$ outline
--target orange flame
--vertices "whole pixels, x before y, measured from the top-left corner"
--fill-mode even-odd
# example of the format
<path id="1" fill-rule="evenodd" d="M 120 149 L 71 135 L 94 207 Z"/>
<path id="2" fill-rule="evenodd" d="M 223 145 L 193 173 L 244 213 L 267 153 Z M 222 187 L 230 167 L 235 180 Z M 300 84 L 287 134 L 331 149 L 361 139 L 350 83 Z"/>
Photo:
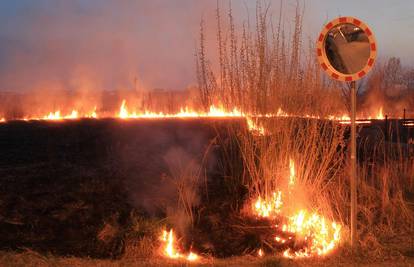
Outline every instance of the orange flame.
<path id="1" fill-rule="evenodd" d="M 380 108 L 376 116 L 376 119 L 381 120 L 385 119 L 385 117 L 383 113 L 383 107 L 380 107 Z"/>
<path id="2" fill-rule="evenodd" d="M 341 239 L 341 226 L 335 222 L 331 222 L 321 215 L 315 212 L 310 213 L 305 210 L 299 210 L 287 215 L 288 219 L 287 223 L 282 225 L 280 230 L 287 233 L 295 234 L 297 238 L 305 240 L 307 245 L 303 248 L 296 251 L 289 249 L 285 250 L 283 254 L 284 256 L 289 258 L 319 256 L 326 255 L 335 249 L 338 245 Z M 256 201 L 254 207 L 254 212 L 257 216 L 267 218 L 274 216 L 279 215 L 283 212 L 282 208 L 282 192 L 277 190 L 277 193 L 273 193 L 273 198 L 269 201 L 264 200 L 259 196 Z M 294 187 L 296 176 L 295 163 L 291 158 L 289 161 L 289 169 L 290 173 L 289 178 L 289 188 Z M 287 240 L 279 236 L 275 236 L 274 240 L 278 243 L 284 244 Z M 286 210 L 286 212 L 290 212 L 290 210 Z"/>
<path id="3" fill-rule="evenodd" d="M 158 113 L 147 110 L 139 112 L 135 111 L 131 111 L 127 105 L 127 101 L 124 99 L 121 103 L 119 111 L 114 114 L 98 114 L 95 106 L 92 112 L 87 113 L 79 112 L 79 110 L 73 109 L 71 113 L 63 115 L 61 110 L 52 111 L 45 115 L 41 116 L 31 116 L 20 118 L 20 120 L 47 120 L 58 121 L 70 119 L 93 118 L 106 117 L 113 118 L 113 117 L 125 119 L 143 119 L 147 118 L 152 119 L 161 118 L 223 118 L 227 117 L 234 118 L 245 118 L 250 131 L 259 135 L 265 135 L 266 133 L 265 128 L 256 122 L 251 118 L 266 118 L 289 117 L 312 119 L 323 119 L 335 121 L 344 124 L 350 124 L 350 117 L 346 115 L 340 116 L 336 116 L 332 115 L 324 117 L 310 114 L 290 114 L 279 108 L 276 113 L 262 114 L 255 114 L 245 113 L 236 108 L 232 110 L 227 110 L 223 108 L 212 105 L 207 112 L 200 112 L 187 107 L 182 107 L 178 113 L 166 113 L 160 112 Z M 370 121 L 359 121 L 356 123 L 370 123 Z M 377 115 L 378 120 L 385 117 Z M 0 122 L 4 122 L 6 120 L 1 118 Z M 382 107 L 380 110 L 380 114 L 382 114 Z"/>
<path id="4" fill-rule="evenodd" d="M 288 233 L 293 233 L 302 238 L 311 242 L 310 246 L 294 252 L 288 249 L 284 252 L 284 256 L 291 258 L 298 257 L 310 257 L 314 255 L 322 256 L 332 251 L 340 242 L 340 236 L 341 226 L 334 222 L 330 222 L 322 216 L 316 213 L 311 213 L 311 214 L 304 210 L 301 210 L 289 218 L 289 224 L 285 228 Z"/>
<path id="5" fill-rule="evenodd" d="M 295 182 L 295 175 L 296 177 L 295 172 L 295 162 L 291 159 L 289 159 L 289 165 L 290 173 L 289 182 L 289 186 L 294 186 Z"/>
<path id="6" fill-rule="evenodd" d="M 269 201 L 263 200 L 262 200 L 260 196 L 258 198 L 254 205 L 254 207 L 256 211 L 259 216 L 267 218 L 269 217 L 273 217 L 279 214 L 281 210 L 283 204 L 282 199 L 282 193 L 283 192 L 279 191 L 277 192 L 273 192 L 272 196 Z"/>
<path id="7" fill-rule="evenodd" d="M 181 254 L 177 248 L 176 242 L 172 228 L 170 231 L 163 230 L 162 237 L 161 235 L 162 247 L 163 255 L 167 257 L 167 258 L 176 259 L 184 259 L 188 261 L 197 261 L 200 257 L 196 254 L 190 251 L 187 256 L 182 254 Z"/>

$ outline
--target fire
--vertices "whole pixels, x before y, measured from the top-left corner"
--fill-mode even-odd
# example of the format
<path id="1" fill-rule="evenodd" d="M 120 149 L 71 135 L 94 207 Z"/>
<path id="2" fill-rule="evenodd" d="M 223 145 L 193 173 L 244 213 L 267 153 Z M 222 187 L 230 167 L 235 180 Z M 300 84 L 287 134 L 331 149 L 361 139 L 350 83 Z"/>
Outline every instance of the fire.
<path id="1" fill-rule="evenodd" d="M 32 120 L 42 120 L 55 121 L 70 120 L 74 120 L 84 118 L 98 118 L 98 116 L 96 112 L 96 107 L 94 107 L 94 110 L 89 113 L 80 113 L 78 110 L 74 109 L 69 113 L 64 115 L 63 116 L 61 111 L 59 110 L 50 113 L 44 116 L 40 117 L 26 117 L 21 120 L 23 120 L 27 121 Z"/>
<path id="2" fill-rule="evenodd" d="M 127 101 L 123 100 L 120 108 L 119 114 L 119 118 L 123 118 L 124 119 L 129 117 L 130 116 L 126 107 L 126 102 Z"/>
<path id="3" fill-rule="evenodd" d="M 264 200 L 259 196 L 256 202 L 255 203 L 254 207 L 256 211 L 259 216 L 267 218 L 269 217 L 273 217 L 279 214 L 281 210 L 283 204 L 282 199 L 282 193 L 283 192 L 279 191 L 277 192 L 273 192 L 272 196 L 269 201 Z"/>
<path id="4" fill-rule="evenodd" d="M 257 134 L 262 136 L 266 134 L 266 132 L 263 126 L 259 125 L 253 121 L 253 119 L 249 117 L 246 117 L 246 121 L 248 126 L 248 129 L 253 133 L 257 133 Z"/>
<path id="5" fill-rule="evenodd" d="M 96 106 L 95 106 L 93 111 L 89 114 L 89 118 L 98 118 L 96 111 Z"/>
<path id="6" fill-rule="evenodd" d="M 127 102 L 124 98 L 122 101 L 118 111 L 112 114 L 107 112 L 104 112 L 100 114 L 97 111 L 96 106 L 88 113 L 82 112 L 76 109 L 72 109 L 70 113 L 65 114 L 59 109 L 40 116 L 28 116 L 16 120 L 47 120 L 58 121 L 72 119 L 95 118 L 110 118 L 133 119 L 152 119 L 175 118 L 242 118 L 246 119 L 247 124 L 252 133 L 255 133 L 259 135 L 265 135 L 266 133 L 264 127 L 258 124 L 256 120 L 258 118 L 268 118 L 289 117 L 311 119 L 322 119 L 336 121 L 342 124 L 346 124 L 350 123 L 350 119 L 348 115 L 336 116 L 332 115 L 324 117 L 310 114 L 290 114 L 279 108 L 276 113 L 262 114 L 252 114 L 243 112 L 236 108 L 228 110 L 219 106 L 211 105 L 207 111 L 199 111 L 186 107 L 182 107 L 179 112 L 173 113 L 154 112 L 149 110 L 139 111 L 131 111 L 131 108 L 127 106 Z M 381 108 L 377 117 L 377 119 L 383 119 L 382 108 Z M 368 120 L 362 121 L 360 120 L 356 123 L 372 123 Z M 6 121 L 3 117 L 0 122 L 4 122 Z"/>
<path id="7" fill-rule="evenodd" d="M 45 120 L 61 120 L 62 118 L 60 112 L 61 111 L 57 111 L 55 112 L 51 112 L 46 116 L 42 118 Z"/>
<path id="8" fill-rule="evenodd" d="M 376 116 L 376 119 L 381 120 L 385 119 L 385 117 L 383 113 L 383 107 L 380 107 L 380 108 Z"/>
<path id="9" fill-rule="evenodd" d="M 6 122 L 5 118 L 0 118 L 0 123 Z"/>
<path id="10" fill-rule="evenodd" d="M 298 257 L 310 257 L 314 255 L 322 256 L 332 251 L 340 241 L 340 236 L 341 226 L 334 222 L 330 222 L 322 216 L 316 213 L 309 213 L 305 210 L 301 210 L 289 218 L 289 223 L 285 226 L 286 231 L 300 237 L 305 240 L 310 242 L 310 245 L 298 251 L 292 251 L 288 249 L 284 252 L 284 256 L 291 258 Z"/>
<path id="11" fill-rule="evenodd" d="M 181 253 L 180 253 L 177 247 L 175 237 L 172 229 L 169 231 L 163 230 L 163 232 L 161 238 L 160 237 L 162 244 L 162 252 L 165 257 L 173 259 L 184 259 L 188 261 L 197 261 L 200 257 L 196 254 L 190 251 L 187 256 Z"/>
<path id="12" fill-rule="evenodd" d="M 309 212 L 303 209 L 296 211 L 290 211 L 290 209 L 286 209 L 286 214 L 284 214 L 281 191 L 277 191 L 269 201 L 264 200 L 259 196 L 255 203 L 253 210 L 256 216 L 267 218 L 283 215 L 287 217 L 287 222 L 280 227 L 276 226 L 281 231 L 289 234 L 293 234 L 299 240 L 304 241 L 304 246 L 298 250 L 286 249 L 283 253 L 284 257 L 292 258 L 303 257 L 322 256 L 332 252 L 338 245 L 341 239 L 341 226 L 335 222 L 331 222 L 323 216 L 315 212 Z M 295 185 L 296 179 L 295 163 L 291 158 L 289 161 L 289 195 L 290 189 Z M 289 240 L 276 235 L 274 239 L 277 243 L 284 244 Z"/>
<path id="13" fill-rule="evenodd" d="M 198 112 L 187 107 L 182 109 L 177 113 L 161 113 L 163 112 L 157 113 L 148 111 L 140 112 L 130 112 L 127 107 L 126 100 L 123 100 L 117 118 L 127 119 L 148 118 L 154 119 L 161 118 L 209 118 L 207 117 L 216 118 L 226 118 L 224 117 L 242 118 L 247 116 L 236 108 L 231 111 L 227 111 L 223 108 L 215 107 L 217 106 L 212 105 L 207 112 Z"/>
<path id="14" fill-rule="evenodd" d="M 290 173 L 289 182 L 289 186 L 294 186 L 295 182 L 295 164 L 293 160 L 291 159 L 289 159 L 289 165 Z"/>

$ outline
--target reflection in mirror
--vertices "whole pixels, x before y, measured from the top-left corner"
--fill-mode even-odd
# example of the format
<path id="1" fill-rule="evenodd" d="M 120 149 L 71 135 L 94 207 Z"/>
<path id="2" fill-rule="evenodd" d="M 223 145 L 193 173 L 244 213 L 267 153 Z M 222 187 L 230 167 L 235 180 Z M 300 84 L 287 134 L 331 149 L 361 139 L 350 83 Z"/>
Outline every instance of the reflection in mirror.
<path id="1" fill-rule="evenodd" d="M 325 43 L 325 52 L 330 63 L 338 72 L 345 74 L 353 74 L 362 70 L 366 65 L 370 55 L 370 46 L 368 37 L 362 29 L 352 24 L 340 24 L 329 31 Z"/>

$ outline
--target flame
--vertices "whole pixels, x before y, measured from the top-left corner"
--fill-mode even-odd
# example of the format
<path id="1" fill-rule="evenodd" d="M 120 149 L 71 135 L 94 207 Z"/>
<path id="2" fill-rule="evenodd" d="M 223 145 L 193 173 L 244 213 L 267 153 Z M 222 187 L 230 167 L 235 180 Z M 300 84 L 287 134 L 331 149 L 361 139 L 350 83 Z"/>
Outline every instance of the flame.
<path id="1" fill-rule="evenodd" d="M 4 118 L 0 118 L 0 123 L 2 123 L 6 122 L 6 119 Z"/>
<path id="2" fill-rule="evenodd" d="M 283 204 L 282 199 L 282 192 L 280 191 L 276 191 L 278 192 L 273 192 L 272 196 L 268 201 L 266 200 L 261 199 L 260 195 L 254 205 L 254 207 L 258 215 L 265 218 L 272 217 L 273 217 L 279 214 L 281 210 Z"/>
<path id="3" fill-rule="evenodd" d="M 51 112 L 47 115 L 44 117 L 42 118 L 45 120 L 61 120 L 62 118 L 60 114 L 60 111 L 55 111 L 57 112 Z"/>
<path id="4" fill-rule="evenodd" d="M 288 117 L 312 119 L 322 119 L 334 121 L 337 121 L 342 124 L 350 124 L 350 117 L 347 115 L 338 116 L 334 115 L 323 117 L 317 115 L 307 114 L 290 114 L 279 108 L 276 113 L 262 114 L 256 114 L 246 113 L 236 108 L 229 110 L 219 106 L 211 105 L 207 111 L 199 111 L 186 107 L 182 107 L 179 112 L 173 113 L 154 112 L 149 110 L 141 111 L 133 111 L 127 106 L 127 101 L 123 99 L 118 111 L 113 114 L 107 113 L 98 114 L 96 107 L 89 113 L 80 112 L 79 110 L 74 109 L 69 113 L 64 115 L 60 109 L 48 113 L 42 116 L 29 116 L 21 118 L 17 118 L 17 120 L 47 120 L 58 121 L 70 119 L 95 118 L 105 118 L 138 119 L 186 118 L 240 118 L 245 118 L 250 131 L 259 135 L 265 135 L 266 133 L 264 127 L 255 122 L 252 118 L 269 118 Z M 362 121 L 360 120 L 356 122 L 361 124 L 372 123 L 368 120 Z M 383 119 L 384 115 L 378 115 L 376 119 Z M 1 119 L 0 122 L 5 122 L 5 119 Z M 379 114 L 382 114 L 382 109 L 381 107 Z"/>
<path id="5" fill-rule="evenodd" d="M 178 113 L 162 113 L 164 112 L 157 113 L 148 111 L 140 112 L 142 113 L 136 112 L 129 112 L 126 104 L 126 100 L 123 100 L 117 118 L 127 119 L 148 118 L 156 119 L 157 118 L 206 118 L 210 117 L 215 118 L 223 118 L 227 117 L 240 118 L 246 117 L 247 116 L 236 108 L 231 111 L 227 111 L 223 108 L 219 108 L 213 105 L 208 108 L 210 109 L 206 112 L 198 112 L 188 108 L 181 108 Z"/>
<path id="6" fill-rule="evenodd" d="M 283 256 L 290 258 L 320 256 L 325 255 L 333 251 L 338 245 L 341 239 L 341 226 L 335 222 L 330 221 L 321 215 L 315 212 L 309 212 L 303 209 L 296 211 L 290 211 L 290 209 L 286 209 L 288 221 L 280 227 L 276 226 L 280 231 L 287 233 L 294 234 L 296 238 L 305 241 L 305 245 L 301 248 L 297 250 L 287 249 L 283 252 Z M 254 212 L 257 216 L 265 218 L 280 216 L 284 211 L 282 205 L 282 192 L 277 190 L 269 201 L 263 200 L 261 196 L 258 196 L 253 209 Z M 289 194 L 291 193 L 290 190 L 295 184 L 296 175 L 295 164 L 294 160 L 290 159 L 289 162 Z M 275 236 L 274 239 L 277 243 L 284 244 L 287 240 L 279 236 Z"/>
<path id="7" fill-rule="evenodd" d="M 172 229 L 168 232 L 164 230 L 163 233 L 162 239 L 165 243 L 165 246 L 164 251 L 165 255 L 171 258 L 179 258 L 180 256 L 180 254 L 176 251 L 174 243 L 175 243 L 174 237 Z"/>
<path id="8" fill-rule="evenodd" d="M 120 108 L 119 114 L 119 118 L 124 118 L 122 119 L 129 118 L 131 116 L 128 112 L 127 108 L 126 107 L 126 100 L 123 100 Z"/>
<path id="9" fill-rule="evenodd" d="M 289 218 L 289 222 L 285 228 L 287 232 L 292 233 L 305 240 L 309 240 L 310 245 L 298 251 L 293 251 L 290 249 L 285 250 L 284 256 L 291 258 L 298 257 L 310 257 L 314 255 L 322 256 L 332 251 L 340 242 L 340 236 L 341 226 L 334 222 L 330 222 L 322 216 L 316 213 L 309 213 L 305 210 L 301 210 Z"/>
<path id="10" fill-rule="evenodd" d="M 71 114 L 68 116 L 64 118 L 69 119 L 76 119 L 80 116 L 79 115 L 78 111 L 74 110 L 73 110 Z"/>
<path id="11" fill-rule="evenodd" d="M 161 238 L 160 238 L 162 242 L 162 251 L 164 256 L 168 258 L 175 259 L 184 259 L 188 261 L 197 261 L 200 257 L 196 254 L 190 251 L 187 256 L 181 253 L 180 253 L 177 247 L 175 237 L 172 229 L 169 231 L 163 230 Z"/>
<path id="12" fill-rule="evenodd" d="M 261 249 L 258 250 L 258 255 L 259 257 L 263 257 L 264 255 L 263 250 Z"/>
<path id="13" fill-rule="evenodd" d="M 91 111 L 87 117 L 90 118 L 96 118 L 94 119 L 98 118 L 96 111 L 97 107 L 95 106 L 93 110 L 94 111 Z"/>
<path id="14" fill-rule="evenodd" d="M 293 186 L 295 183 L 295 162 L 291 159 L 289 159 L 289 165 L 290 173 L 289 182 L 289 186 Z"/>
<path id="15" fill-rule="evenodd" d="M 376 119 L 380 120 L 384 120 L 385 118 L 384 114 L 383 113 L 383 107 L 380 107 L 380 108 L 376 116 Z"/>
<path id="16" fill-rule="evenodd" d="M 246 121 L 248 126 L 249 131 L 251 131 L 253 133 L 257 133 L 257 134 L 262 136 L 266 134 L 265 130 L 263 126 L 259 125 L 252 120 L 252 118 L 248 117 L 246 117 Z"/>

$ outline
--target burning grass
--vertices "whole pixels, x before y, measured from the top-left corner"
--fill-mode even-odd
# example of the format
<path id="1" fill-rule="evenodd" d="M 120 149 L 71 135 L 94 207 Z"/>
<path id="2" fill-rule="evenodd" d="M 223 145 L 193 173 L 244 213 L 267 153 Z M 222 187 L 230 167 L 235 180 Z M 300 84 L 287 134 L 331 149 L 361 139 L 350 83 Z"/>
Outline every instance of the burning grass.
<path id="1" fill-rule="evenodd" d="M 260 257 L 272 255 L 291 259 L 325 257 L 330 255 L 341 247 L 342 253 L 347 251 L 349 224 L 349 189 L 347 167 L 348 161 L 345 134 L 346 129 L 330 122 L 309 120 L 287 119 L 288 120 L 268 122 L 266 136 L 253 135 L 248 131 L 244 134 L 239 132 L 234 134 L 234 139 L 238 140 L 235 149 L 239 149 L 243 170 L 236 170 L 241 166 L 236 164 L 229 169 L 223 170 L 226 178 L 222 178 L 221 182 L 211 182 L 206 186 L 211 194 L 209 199 L 205 198 L 194 210 L 198 215 L 181 248 L 193 248 L 196 253 L 218 257 L 227 257 L 237 255 L 249 255 Z M 412 183 L 413 160 L 409 158 L 401 158 L 397 161 L 390 155 L 399 151 L 389 150 L 384 156 L 388 166 L 394 164 L 392 173 L 388 171 L 382 183 L 378 183 L 375 177 L 380 177 L 378 172 L 372 168 L 368 177 L 363 164 L 359 178 L 359 227 L 360 245 L 359 255 L 369 255 L 369 260 L 374 260 L 403 256 L 405 248 L 410 251 L 408 239 L 404 243 L 406 247 L 397 250 L 385 247 L 384 241 L 398 233 L 402 235 L 412 235 L 414 222 L 413 211 L 407 199 L 413 190 Z M 383 172 L 383 164 L 374 154 L 375 165 Z M 229 159 L 234 151 L 230 149 L 223 158 Z M 402 174 L 406 179 L 398 179 Z M 369 159 L 363 158 L 361 164 Z"/>
<path id="2" fill-rule="evenodd" d="M 28 136 L 35 145 L 42 136 L 50 135 L 48 153 L 59 157 L 66 156 L 66 164 L 78 164 L 91 157 L 90 148 L 98 160 L 92 168 L 106 166 L 99 174 L 114 174 L 108 178 L 109 183 L 95 177 L 89 182 L 69 177 L 64 183 L 80 181 L 80 191 L 72 194 L 58 182 L 53 183 L 59 190 L 49 196 L 60 195 L 59 199 L 44 199 L 40 193 L 45 189 L 40 185 L 29 192 L 21 191 L 20 198 L 33 197 L 35 203 L 42 202 L 46 210 L 52 209 L 59 220 L 60 216 L 81 215 L 69 217 L 76 221 L 83 221 L 92 210 L 99 206 L 108 216 L 100 217 L 102 221 L 94 221 L 97 231 L 88 233 L 89 237 L 95 236 L 107 254 L 126 259 L 147 261 L 173 255 L 172 262 L 186 262 L 188 257 L 199 264 L 211 262 L 213 258 L 226 258 L 243 255 L 248 258 L 294 257 L 296 261 L 303 257 L 315 260 L 322 254 L 330 257 L 347 252 L 349 198 L 347 176 L 347 161 L 346 128 L 332 122 L 286 117 L 282 119 L 263 118 L 260 122 L 266 133 L 262 135 L 250 131 L 243 120 L 230 124 L 228 120 L 220 120 L 220 126 L 213 123 L 208 127 L 199 121 L 158 121 L 98 121 L 92 120 L 59 124 L 43 122 L 21 123 L 11 123 L 2 126 L 2 134 L 9 127 L 14 131 L 8 138 L 16 138 L 16 145 L 3 147 L 15 151 L 18 143 L 24 149 Z M 392 257 L 397 250 L 398 255 L 409 255 L 410 247 L 388 250 L 388 241 L 400 237 L 409 237 L 412 230 L 412 209 L 408 201 L 413 191 L 413 161 L 385 142 L 379 142 L 374 154 L 368 151 L 364 154 L 373 157 L 361 159 L 359 231 L 362 256 L 373 252 L 372 258 Z M 175 143 L 187 149 L 188 136 L 197 136 L 210 131 L 211 138 L 200 151 L 201 155 L 190 155 L 178 150 L 170 155 L 155 151 L 164 164 L 163 184 L 171 185 L 177 197 L 169 200 L 176 208 L 158 213 L 159 219 L 149 219 L 148 214 L 126 216 L 129 206 L 122 203 L 122 195 L 127 198 L 128 192 L 110 190 L 116 183 L 115 175 L 127 175 L 144 177 L 140 155 L 143 148 L 151 144 L 156 145 L 158 139 L 145 135 L 137 135 L 137 130 L 151 129 L 152 135 L 162 136 L 158 128 L 167 128 Z M 28 209 L 34 221 L 39 223 L 54 219 L 49 216 L 43 217 L 35 213 L 34 205 L 22 200 L 16 210 L 27 210 L 20 223 L 27 224 Z M 11 172 L 9 165 L 8 178 L 12 178 L 13 174 L 26 179 L 12 184 L 17 188 L 30 183 L 31 177 L 22 168 Z M 92 142 L 91 146 L 78 152 L 79 145 L 98 136 L 114 139 L 111 144 Z M 55 134 L 30 134 L 30 127 L 45 130 L 47 125 Z M 60 140 L 76 142 L 62 150 L 53 150 Z M 60 177 L 75 165 L 67 165 L 63 171 L 55 160 L 53 165 Z M 119 204 L 101 206 L 102 200 L 110 201 L 105 192 L 111 195 Z M 197 130 L 199 123 L 204 126 L 194 134 L 183 134 L 182 128 Z M 46 177 L 56 177 L 43 167 L 41 173 L 36 169 L 31 170 Z M 91 189 L 100 203 L 88 203 Z M 127 183 L 127 188 L 132 192 L 141 189 Z M 114 136 L 108 137 L 105 125 L 113 130 Z M 214 162 L 206 177 L 204 168 Z M 78 200 L 64 204 L 67 196 Z M 118 220 L 121 205 L 124 219 Z M 159 199 L 153 202 L 160 205 L 167 201 Z M 53 203 L 65 207 L 64 211 L 55 207 Z M 110 154 L 110 162 L 101 157 Z M 4 191 L 2 196 L 9 196 L 10 192 Z M 19 156 L 19 161 L 24 160 L 24 154 Z M 82 240 L 76 246 L 85 246 Z M 47 191 L 54 192 L 50 184 Z M 14 228 L 24 227 L 15 223 Z M 192 140 L 192 146 L 200 142 Z M 178 136 L 185 138 L 178 142 Z M 71 153 L 77 156 L 72 160 Z M 136 146 L 131 150 L 131 143 Z M 150 156 L 146 162 L 151 163 Z"/>
<path id="3" fill-rule="evenodd" d="M 207 264 L 227 261 L 220 259 L 244 256 L 241 260 L 279 265 L 281 258 L 294 259 L 295 263 L 308 265 L 328 261 L 339 254 L 349 258 L 348 238 L 349 226 L 348 136 L 347 128 L 335 121 L 349 123 L 348 116 L 334 115 L 345 110 L 336 91 L 337 85 L 322 80 L 310 56 L 305 67 L 301 66 L 301 14 L 299 6 L 296 12 L 294 32 L 290 51 L 280 22 L 276 33 L 268 29 L 267 11 L 259 7 L 257 11 L 257 33 L 252 33 L 244 26 L 240 39 L 236 37 L 230 10 L 230 42 L 226 43 L 219 33 L 218 40 L 220 69 L 217 76 L 213 73 L 206 57 L 202 28 L 200 48 L 198 52 L 198 72 L 201 108 L 195 109 L 184 106 L 179 112 L 156 112 L 149 109 L 136 109 L 124 99 L 116 112 L 104 113 L 93 107 L 84 112 L 69 109 L 67 113 L 60 110 L 21 118 L 25 120 L 44 120 L 63 121 L 81 118 L 94 118 L 116 117 L 126 121 L 110 120 L 110 125 L 120 123 L 119 128 L 103 131 L 102 136 L 112 131 L 115 142 L 113 146 L 101 147 L 94 134 L 76 145 L 79 149 L 87 143 L 94 144 L 95 157 L 100 158 L 102 154 L 120 157 L 129 164 L 114 163 L 114 169 L 119 168 L 122 175 L 144 180 L 149 177 L 163 181 L 156 187 L 146 187 L 146 183 L 126 183 L 127 191 L 117 189 L 117 199 L 123 207 L 122 225 L 116 215 L 120 207 L 112 207 L 106 218 L 100 218 L 97 229 L 89 229 L 88 238 L 97 239 L 110 257 L 123 257 L 120 262 L 179 265 L 188 263 Z M 414 198 L 414 163 L 400 144 L 392 145 L 384 139 L 376 138 L 374 147 L 366 145 L 360 139 L 360 153 L 358 190 L 359 198 L 358 223 L 359 249 L 351 256 L 377 260 L 410 255 L 412 250 L 404 239 L 405 248 L 394 249 L 386 242 L 413 236 L 414 228 L 413 208 L 411 202 Z M 138 192 L 167 188 L 167 192 L 159 191 L 164 196 L 174 191 L 174 198 L 162 198 L 152 199 L 150 204 L 157 207 L 157 219 L 137 215 L 137 207 L 121 204 L 119 192 L 134 198 Z M 226 127 L 219 129 L 213 127 L 191 134 L 182 134 L 183 118 L 210 119 L 241 119 L 236 126 L 223 120 Z M 133 119 L 145 119 L 153 127 L 138 140 L 133 131 L 125 134 L 124 129 L 136 123 Z M 162 155 L 157 151 L 148 152 L 145 148 L 148 144 L 163 149 L 169 146 L 151 137 L 158 135 L 165 141 L 171 137 L 174 147 Z M 169 135 L 157 134 L 152 119 L 173 119 L 160 122 L 169 125 L 177 120 L 179 125 L 169 126 Z M 34 220 L 2 221 L 6 224 L 20 230 L 19 224 L 39 220 L 35 213 Z M 112 193 L 105 181 L 95 183 L 96 191 Z M 93 208 L 74 203 L 77 212 L 92 213 Z M 89 185 L 83 185 L 75 197 L 87 198 Z M 207 132 L 215 135 L 206 143 L 190 136 L 202 136 Z M 149 172 L 145 167 L 162 165 L 162 172 Z M 204 148 L 202 155 L 189 153 L 194 146 Z M 146 200 L 138 200 L 133 203 L 145 210 Z M 140 146 L 132 148 L 124 141 L 130 139 Z M 37 188 L 39 194 L 29 196 L 37 201 L 44 190 Z M 54 155 L 54 149 L 50 140 L 47 153 Z M 22 209 L 27 211 L 28 201 L 21 201 Z M 24 244 L 32 244 L 33 236 L 29 236 Z M 84 161 L 90 160 L 90 153 L 84 153 Z M 378 118 L 383 119 L 383 111 L 380 107 Z M 220 14 L 218 9 L 217 14 L 220 33 Z M 60 193 L 64 191 L 60 185 L 55 185 Z M 107 208 L 95 202 L 93 207 Z M 71 156 L 64 154 L 61 163 Z M 68 216 L 66 212 L 59 212 L 58 216 Z M 14 182 L 15 191 L 21 184 Z M 74 216 L 76 222 L 84 217 Z M 31 228 L 23 228 L 31 235 Z M 92 121 L 98 125 L 104 121 Z M 99 173 L 108 174 L 108 169 Z"/>

